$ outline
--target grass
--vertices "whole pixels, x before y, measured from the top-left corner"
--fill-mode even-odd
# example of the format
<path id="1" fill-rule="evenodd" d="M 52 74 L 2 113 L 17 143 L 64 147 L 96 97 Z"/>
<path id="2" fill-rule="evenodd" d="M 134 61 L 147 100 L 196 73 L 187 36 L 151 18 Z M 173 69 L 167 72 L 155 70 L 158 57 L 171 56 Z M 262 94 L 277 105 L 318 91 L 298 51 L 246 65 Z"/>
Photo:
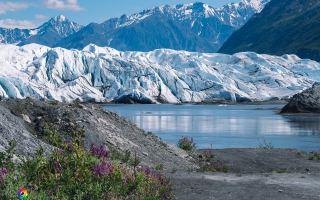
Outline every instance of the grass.
<path id="1" fill-rule="evenodd" d="M 83 130 L 75 129 L 72 135 L 72 141 L 64 143 L 53 129 L 50 133 L 49 142 L 56 147 L 49 156 L 45 156 L 42 148 L 36 151 L 34 156 L 21 159 L 20 163 L 12 160 L 16 143 L 11 141 L 5 152 L 0 152 L 0 199 L 17 199 L 17 191 L 21 188 L 26 188 L 28 192 L 28 199 L 34 199 L 44 200 L 51 199 L 62 199 L 66 200 L 73 199 L 155 199 L 171 199 L 173 198 L 171 181 L 158 171 L 152 171 L 146 167 L 139 168 L 137 169 L 128 163 L 130 156 L 129 151 L 122 154 L 115 148 L 108 152 L 104 145 L 96 146 L 92 144 L 89 152 L 84 148 L 84 144 L 82 140 Z"/>
<path id="2" fill-rule="evenodd" d="M 262 149 L 273 149 L 274 147 L 274 146 L 271 141 L 267 142 L 265 138 L 262 138 L 263 141 L 261 141 L 263 142 L 259 144 L 257 148 Z M 260 143 L 259 137 L 258 140 Z"/>
<path id="3" fill-rule="evenodd" d="M 292 172 L 288 170 L 284 170 L 281 169 L 276 171 L 278 173 L 292 173 Z"/>
<path id="4" fill-rule="evenodd" d="M 173 175 L 176 171 L 177 173 L 177 168 L 173 167 L 171 170 L 171 172 Z"/>
<path id="5" fill-rule="evenodd" d="M 164 168 L 163 164 L 160 164 L 156 166 L 155 169 L 158 170 L 164 170 Z"/>
<path id="6" fill-rule="evenodd" d="M 302 153 L 301 152 L 297 152 L 296 156 L 297 158 L 301 158 L 302 157 Z"/>

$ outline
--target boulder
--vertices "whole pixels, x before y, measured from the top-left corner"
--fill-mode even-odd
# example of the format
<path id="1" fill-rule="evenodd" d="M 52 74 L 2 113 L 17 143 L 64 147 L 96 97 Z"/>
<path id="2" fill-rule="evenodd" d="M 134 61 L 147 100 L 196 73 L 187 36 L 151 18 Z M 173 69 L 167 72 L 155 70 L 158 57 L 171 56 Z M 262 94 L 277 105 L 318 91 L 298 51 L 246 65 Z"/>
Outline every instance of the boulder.
<path id="1" fill-rule="evenodd" d="M 307 89 L 300 93 L 294 95 L 289 102 L 283 109 L 282 107 L 281 113 L 320 113 L 320 83 L 315 82 L 311 88 Z"/>

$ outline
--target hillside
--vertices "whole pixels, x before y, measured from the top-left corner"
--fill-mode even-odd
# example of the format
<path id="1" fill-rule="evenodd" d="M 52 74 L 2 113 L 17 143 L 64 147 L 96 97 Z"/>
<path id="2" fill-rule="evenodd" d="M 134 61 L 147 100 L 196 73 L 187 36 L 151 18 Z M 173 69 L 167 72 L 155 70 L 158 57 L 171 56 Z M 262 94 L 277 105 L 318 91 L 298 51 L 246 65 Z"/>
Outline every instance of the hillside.
<path id="1" fill-rule="evenodd" d="M 232 34 L 228 40 L 224 43 L 218 52 L 232 54 L 237 52 L 250 51 L 260 53 L 277 55 L 290 54 L 295 54 L 302 58 L 307 58 L 320 61 L 320 5 L 318 0 L 273 0 L 268 4 L 267 4 L 262 12 L 254 15 L 242 28 Z"/>
<path id="2" fill-rule="evenodd" d="M 142 160 L 141 165 L 152 167 L 162 164 L 167 169 L 171 169 L 175 167 L 179 169 L 185 169 L 194 165 L 189 157 L 187 159 L 188 154 L 174 145 L 163 141 L 157 136 L 148 131 L 148 133 L 138 127 L 132 122 L 117 114 L 103 109 L 100 106 L 88 103 L 63 103 L 51 101 L 41 101 L 31 98 L 24 99 L 0 99 L 0 152 L 7 148 L 9 140 L 19 141 L 16 151 L 19 155 L 23 156 L 34 155 L 40 144 L 48 154 L 53 147 L 47 143 L 45 139 L 49 132 L 45 124 L 46 123 L 51 127 L 56 129 L 59 135 L 66 141 L 70 141 L 71 135 L 75 129 L 83 127 L 84 133 L 84 142 L 86 149 L 90 148 L 91 143 L 98 145 L 103 144 L 107 147 L 116 147 L 122 152 L 130 149 L 132 158 L 135 151 L 137 156 Z"/>

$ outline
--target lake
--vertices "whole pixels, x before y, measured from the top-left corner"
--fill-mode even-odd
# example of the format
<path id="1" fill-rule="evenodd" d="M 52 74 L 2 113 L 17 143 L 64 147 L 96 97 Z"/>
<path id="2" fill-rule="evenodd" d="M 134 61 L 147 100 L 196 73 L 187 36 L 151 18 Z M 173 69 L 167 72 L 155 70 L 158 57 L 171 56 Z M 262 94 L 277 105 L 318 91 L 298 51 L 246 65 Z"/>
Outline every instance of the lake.
<path id="1" fill-rule="evenodd" d="M 129 105 L 123 104 L 103 105 L 106 110 L 114 111 L 123 116 L 130 119 L 141 128 L 154 133 L 165 141 L 177 144 L 178 140 L 183 136 L 188 136 L 194 138 L 197 148 L 213 148 L 217 149 L 226 148 L 256 148 L 259 144 L 263 144 L 263 140 L 273 143 L 274 148 L 294 148 L 306 151 L 320 150 L 320 115 L 281 115 L 277 113 L 284 105 L 203 105 L 184 104 L 182 105 L 166 104 L 150 104 L 146 105 L 142 104 Z"/>

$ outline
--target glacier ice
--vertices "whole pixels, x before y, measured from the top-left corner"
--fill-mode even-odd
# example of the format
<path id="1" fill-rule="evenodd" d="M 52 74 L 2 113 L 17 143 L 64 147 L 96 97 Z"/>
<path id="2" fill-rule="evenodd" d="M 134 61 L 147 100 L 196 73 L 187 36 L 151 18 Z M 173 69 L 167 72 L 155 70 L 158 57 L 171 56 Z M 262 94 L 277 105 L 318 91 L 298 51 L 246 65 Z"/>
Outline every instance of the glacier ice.
<path id="1" fill-rule="evenodd" d="M 103 102 L 120 101 L 126 99 L 143 103 L 153 103 L 168 102 L 172 103 L 187 102 L 198 102 L 210 100 L 214 98 L 225 98 L 235 102 L 247 100 L 266 100 L 276 97 L 280 98 L 290 96 L 297 93 L 306 88 L 310 87 L 315 82 L 320 81 L 320 63 L 306 59 L 301 59 L 294 55 L 275 56 L 248 52 L 237 53 L 233 55 L 179 51 L 167 49 L 159 49 L 148 52 L 137 52 L 131 51 L 123 52 L 107 47 L 100 47 L 90 44 L 82 50 L 69 50 L 61 48 L 51 48 L 36 44 L 30 44 L 21 47 L 10 45 L 0 45 L 0 96 L 18 98 L 24 98 L 28 96 L 51 99 L 68 102 L 74 100 Z"/>

